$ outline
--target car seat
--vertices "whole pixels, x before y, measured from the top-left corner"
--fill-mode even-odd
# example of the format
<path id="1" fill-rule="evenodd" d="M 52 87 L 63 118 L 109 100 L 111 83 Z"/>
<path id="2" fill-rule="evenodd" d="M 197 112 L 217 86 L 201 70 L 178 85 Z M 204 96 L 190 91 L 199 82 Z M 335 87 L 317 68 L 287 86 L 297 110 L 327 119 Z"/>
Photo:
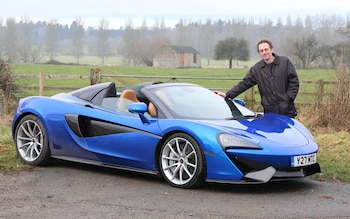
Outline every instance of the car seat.
<path id="1" fill-rule="evenodd" d="M 128 112 L 128 106 L 133 103 L 136 102 L 141 102 L 137 99 L 136 92 L 134 90 L 128 89 L 126 90 L 124 90 L 121 94 L 117 104 L 118 105 L 118 109 L 119 111 Z"/>

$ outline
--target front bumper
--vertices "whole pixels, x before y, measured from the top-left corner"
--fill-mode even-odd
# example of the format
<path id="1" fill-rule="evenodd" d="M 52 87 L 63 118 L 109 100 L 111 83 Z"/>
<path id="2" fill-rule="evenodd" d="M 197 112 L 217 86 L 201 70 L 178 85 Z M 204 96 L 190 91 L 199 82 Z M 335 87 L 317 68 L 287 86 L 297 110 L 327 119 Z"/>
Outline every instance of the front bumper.
<path id="1" fill-rule="evenodd" d="M 244 175 L 243 181 L 249 182 L 264 183 L 270 181 L 286 180 L 306 177 L 321 172 L 319 164 L 317 163 L 311 165 L 299 167 L 293 167 L 273 165 L 265 163 L 253 161 L 235 156 L 234 157 L 230 157 L 231 161 L 241 170 Z"/>

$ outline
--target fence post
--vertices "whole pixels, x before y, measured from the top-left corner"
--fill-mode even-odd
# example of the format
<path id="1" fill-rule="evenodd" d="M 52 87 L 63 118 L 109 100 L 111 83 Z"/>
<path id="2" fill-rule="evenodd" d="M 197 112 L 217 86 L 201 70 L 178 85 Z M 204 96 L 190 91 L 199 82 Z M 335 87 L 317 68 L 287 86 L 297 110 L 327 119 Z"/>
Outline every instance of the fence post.
<path id="1" fill-rule="evenodd" d="M 92 85 L 96 84 L 101 83 L 100 71 L 102 70 L 99 69 L 91 69 L 90 72 L 90 84 Z"/>
<path id="2" fill-rule="evenodd" d="M 41 72 L 39 72 L 39 96 L 43 96 L 44 92 L 44 74 Z"/>
<path id="3" fill-rule="evenodd" d="M 252 87 L 245 92 L 245 98 L 246 106 L 249 108 L 253 108 L 255 103 L 254 94 L 254 86 Z"/>
<path id="4" fill-rule="evenodd" d="M 321 79 L 317 81 L 317 93 L 316 100 L 317 102 L 315 103 L 320 104 L 321 104 L 323 99 L 324 87 L 324 80 Z"/>

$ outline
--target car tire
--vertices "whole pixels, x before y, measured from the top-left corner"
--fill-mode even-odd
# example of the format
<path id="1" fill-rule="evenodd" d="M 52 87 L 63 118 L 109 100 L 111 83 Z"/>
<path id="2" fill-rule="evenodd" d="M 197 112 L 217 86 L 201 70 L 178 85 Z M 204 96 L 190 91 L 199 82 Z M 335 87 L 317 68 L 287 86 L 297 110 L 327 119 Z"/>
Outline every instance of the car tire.
<path id="1" fill-rule="evenodd" d="M 33 115 L 28 115 L 23 117 L 20 121 L 16 127 L 14 135 L 14 139 L 17 153 L 20 159 L 26 164 L 33 166 L 43 166 L 49 163 L 50 157 L 50 151 L 47 136 L 46 130 L 39 118 Z"/>
<path id="2" fill-rule="evenodd" d="M 159 156 L 159 161 L 160 171 L 164 179 L 171 185 L 175 187 L 182 188 L 194 188 L 200 186 L 204 182 L 205 166 L 205 162 L 203 153 L 197 142 L 193 138 L 187 134 L 183 133 L 176 133 L 167 138 L 161 148 Z"/>

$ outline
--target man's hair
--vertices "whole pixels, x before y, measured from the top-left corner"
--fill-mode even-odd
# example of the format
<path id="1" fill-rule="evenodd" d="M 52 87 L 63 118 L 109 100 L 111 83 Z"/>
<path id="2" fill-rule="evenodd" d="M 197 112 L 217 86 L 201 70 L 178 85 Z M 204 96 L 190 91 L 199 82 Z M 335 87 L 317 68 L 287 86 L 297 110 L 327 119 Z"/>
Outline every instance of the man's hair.
<path id="1" fill-rule="evenodd" d="M 257 52 L 259 52 L 259 45 L 263 43 L 267 43 L 269 46 L 271 50 L 273 47 L 272 42 L 271 41 L 266 39 L 261 39 L 263 40 L 258 41 L 257 46 L 256 44 Z"/>

